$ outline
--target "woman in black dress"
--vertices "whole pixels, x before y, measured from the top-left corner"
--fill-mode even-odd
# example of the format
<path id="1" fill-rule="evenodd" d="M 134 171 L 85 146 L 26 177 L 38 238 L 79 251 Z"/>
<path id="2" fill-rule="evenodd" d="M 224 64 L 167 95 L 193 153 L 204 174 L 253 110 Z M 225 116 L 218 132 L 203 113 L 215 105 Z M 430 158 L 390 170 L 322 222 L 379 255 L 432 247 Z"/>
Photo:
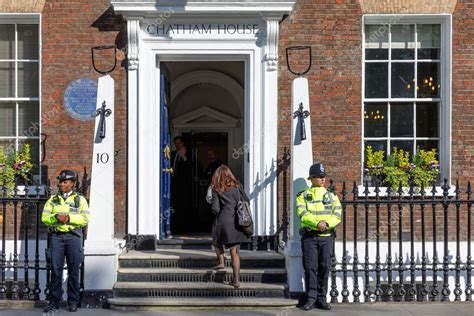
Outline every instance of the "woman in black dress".
<path id="1" fill-rule="evenodd" d="M 213 243 L 217 257 L 218 264 L 212 268 L 216 270 L 224 268 L 224 247 L 230 249 L 233 274 L 233 280 L 229 284 L 235 288 L 240 287 L 240 258 L 238 252 L 241 242 L 248 242 L 249 237 L 244 233 L 242 229 L 238 224 L 238 219 L 236 213 L 236 206 L 240 199 L 240 183 L 236 179 L 229 168 L 224 165 L 220 165 L 216 170 L 212 178 L 212 193 L 211 210 L 216 216 L 212 229 Z"/>

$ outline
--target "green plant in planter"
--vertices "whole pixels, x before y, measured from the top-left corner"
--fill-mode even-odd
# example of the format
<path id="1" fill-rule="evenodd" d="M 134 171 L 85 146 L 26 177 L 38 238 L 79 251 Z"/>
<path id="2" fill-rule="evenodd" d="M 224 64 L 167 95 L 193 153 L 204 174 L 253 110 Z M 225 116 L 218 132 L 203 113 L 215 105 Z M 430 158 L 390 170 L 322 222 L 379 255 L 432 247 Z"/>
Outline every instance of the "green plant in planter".
<path id="1" fill-rule="evenodd" d="M 15 172 L 13 168 L 14 159 L 11 154 L 5 153 L 4 147 L 0 146 L 0 193 L 3 194 L 4 192 L 4 187 L 6 187 L 6 192 L 9 197 L 12 191 L 15 184 Z"/>
<path id="2" fill-rule="evenodd" d="M 367 153 L 366 174 L 374 178 L 381 179 L 382 185 L 389 186 L 396 191 L 400 186 L 407 187 L 412 183 L 417 187 L 421 187 L 421 185 L 428 186 L 435 180 L 439 173 L 439 166 L 437 158 L 436 160 L 437 153 L 435 149 L 427 151 L 417 148 L 417 152 L 412 158 L 410 163 L 409 153 L 403 150 L 394 147 L 390 155 L 384 160 L 384 150 L 374 152 L 370 146 L 367 146 Z"/>
<path id="3" fill-rule="evenodd" d="M 411 179 L 416 187 L 421 187 L 422 184 L 426 187 L 432 184 L 440 172 L 439 171 L 439 164 L 436 158 L 437 154 L 436 149 L 433 149 L 429 151 L 421 150 L 417 147 L 417 153 L 413 156 L 412 161 L 410 173 Z"/>
<path id="4" fill-rule="evenodd" d="M 394 189 L 398 189 L 400 186 L 405 187 L 409 185 L 410 176 L 408 172 L 410 167 L 409 158 L 409 153 L 402 150 L 398 150 L 395 146 L 391 153 L 387 158 L 384 164 L 384 179 L 387 184 Z"/>
<path id="5" fill-rule="evenodd" d="M 30 144 L 25 144 L 22 151 L 17 152 L 15 156 L 15 160 L 12 167 L 15 171 L 15 174 L 18 180 L 22 180 L 26 183 L 30 180 L 30 176 L 33 168 L 33 164 L 31 161 Z"/>
<path id="6" fill-rule="evenodd" d="M 366 152 L 367 152 L 366 173 L 368 175 L 373 179 L 377 179 L 382 180 L 384 164 L 384 151 L 382 150 L 374 152 L 373 151 L 371 146 L 367 146 Z"/>
<path id="7" fill-rule="evenodd" d="M 3 193 L 3 187 L 6 187 L 7 190 L 6 195 L 9 196 L 13 195 L 13 187 L 17 184 L 18 180 L 25 182 L 25 185 L 29 180 L 29 178 L 34 165 L 31 161 L 30 146 L 29 144 L 25 144 L 22 150 L 17 152 L 6 152 L 4 147 L 0 147 L 0 188 L 0 192 Z"/>

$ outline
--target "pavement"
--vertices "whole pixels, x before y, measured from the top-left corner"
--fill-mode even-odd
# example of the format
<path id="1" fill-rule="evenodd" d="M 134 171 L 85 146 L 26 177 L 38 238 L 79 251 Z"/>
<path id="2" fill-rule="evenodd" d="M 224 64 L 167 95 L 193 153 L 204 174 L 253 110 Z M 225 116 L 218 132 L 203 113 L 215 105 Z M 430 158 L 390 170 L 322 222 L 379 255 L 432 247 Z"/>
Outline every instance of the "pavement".
<path id="1" fill-rule="evenodd" d="M 81 309 L 76 313 L 70 313 L 64 309 L 60 309 L 59 315 L 66 315 L 77 316 L 88 315 L 92 316 L 103 315 L 133 315 L 142 316 L 152 315 L 175 316 L 218 316 L 222 315 L 245 316 L 294 316 L 313 315 L 346 316 L 358 315 L 371 316 L 410 316 L 414 315 L 418 316 L 474 316 L 474 302 L 444 302 L 408 303 L 397 303 L 340 304 L 333 305 L 332 311 L 324 311 L 316 309 L 307 312 L 294 308 L 275 310 L 265 310 L 227 311 L 223 310 L 169 311 L 133 311 L 124 312 L 105 309 Z M 30 309 L 0 309 L 0 316 L 27 316 L 31 315 L 56 316 L 52 314 L 43 313 L 42 308 L 34 308 Z"/>

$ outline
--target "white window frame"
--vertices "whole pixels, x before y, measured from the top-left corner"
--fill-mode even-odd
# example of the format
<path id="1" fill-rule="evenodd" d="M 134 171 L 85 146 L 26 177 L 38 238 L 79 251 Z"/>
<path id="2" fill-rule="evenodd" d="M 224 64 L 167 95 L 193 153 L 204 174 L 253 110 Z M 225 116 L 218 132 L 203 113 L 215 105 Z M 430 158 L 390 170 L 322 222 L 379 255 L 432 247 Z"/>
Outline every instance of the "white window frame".
<path id="1" fill-rule="evenodd" d="M 38 171 L 36 175 L 33 175 L 33 180 L 37 180 L 38 183 L 41 184 L 41 163 L 42 151 L 41 144 L 42 122 L 42 39 L 42 31 L 41 14 L 37 13 L 0 13 L 0 24 L 15 24 L 15 45 L 18 46 L 18 41 L 17 24 L 34 24 L 38 25 L 38 40 L 39 48 L 38 59 L 18 59 L 18 50 L 16 46 L 14 60 L 6 60 L 0 59 L 3 62 L 15 62 L 15 96 L 6 98 L 4 97 L 0 97 L 0 102 L 10 102 L 16 104 L 15 110 L 16 120 L 15 127 L 16 133 L 14 137 L 6 136 L 8 137 L 0 136 L 1 140 L 15 139 L 15 148 L 18 152 L 20 140 L 27 140 L 37 139 L 39 147 L 37 159 L 39 163 L 37 167 Z M 18 62 L 38 62 L 38 97 L 18 97 Z M 19 133 L 18 118 L 19 102 L 24 101 L 38 101 L 38 121 L 39 127 L 38 136 L 20 136 Z"/>
<path id="2" fill-rule="evenodd" d="M 361 83 L 362 99 L 361 109 L 365 108 L 365 102 L 384 102 L 389 103 L 426 101 L 439 102 L 439 155 L 441 179 L 448 178 L 448 182 L 451 186 L 451 139 L 452 87 L 452 14 L 433 14 L 429 15 L 419 14 L 397 15 L 389 14 L 385 15 L 373 14 L 368 14 L 363 16 L 362 31 L 362 81 Z M 412 98 L 390 98 L 378 99 L 365 97 L 365 26 L 372 24 L 383 24 L 387 25 L 406 24 L 440 24 L 441 28 L 440 34 L 441 38 L 440 72 L 441 84 L 440 98 L 433 99 L 429 98 L 418 99 Z M 364 111 L 362 109 L 361 113 L 362 134 L 361 149 L 361 183 L 363 183 L 364 171 L 365 166 L 364 163 Z"/>

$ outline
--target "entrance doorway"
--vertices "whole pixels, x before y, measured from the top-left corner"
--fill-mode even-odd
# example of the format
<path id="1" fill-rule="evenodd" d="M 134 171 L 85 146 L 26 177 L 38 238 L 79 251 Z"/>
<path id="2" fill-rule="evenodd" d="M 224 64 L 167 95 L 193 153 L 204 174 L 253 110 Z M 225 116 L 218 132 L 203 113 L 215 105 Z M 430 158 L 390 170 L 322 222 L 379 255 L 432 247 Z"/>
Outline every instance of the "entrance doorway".
<path id="1" fill-rule="evenodd" d="M 165 139 L 173 140 L 177 136 L 181 137 L 187 152 L 186 156 L 190 159 L 186 179 L 177 181 L 176 174 L 170 173 L 170 196 L 162 196 L 161 205 L 170 205 L 170 212 L 169 231 L 174 236 L 179 236 L 195 234 L 211 234 L 212 224 L 214 217 L 205 198 L 211 177 L 219 162 L 227 165 L 231 168 L 238 179 L 243 183 L 244 163 L 244 155 L 235 155 L 243 147 L 244 131 L 243 125 L 244 111 L 244 62 L 231 61 L 181 62 L 160 62 L 161 73 L 165 76 L 162 87 L 166 96 L 160 106 L 165 107 L 168 115 L 168 123 L 161 126 L 169 126 L 168 137 L 162 138 L 162 148 L 166 147 Z M 176 164 L 173 158 L 177 156 L 171 154 L 169 164 L 171 168 Z M 172 150 L 177 150 L 171 140 L 169 145 Z M 168 216 L 160 216 L 160 221 L 166 221 Z M 161 214 L 167 214 L 165 210 L 161 210 Z M 167 198 L 170 203 L 166 203 Z"/>

